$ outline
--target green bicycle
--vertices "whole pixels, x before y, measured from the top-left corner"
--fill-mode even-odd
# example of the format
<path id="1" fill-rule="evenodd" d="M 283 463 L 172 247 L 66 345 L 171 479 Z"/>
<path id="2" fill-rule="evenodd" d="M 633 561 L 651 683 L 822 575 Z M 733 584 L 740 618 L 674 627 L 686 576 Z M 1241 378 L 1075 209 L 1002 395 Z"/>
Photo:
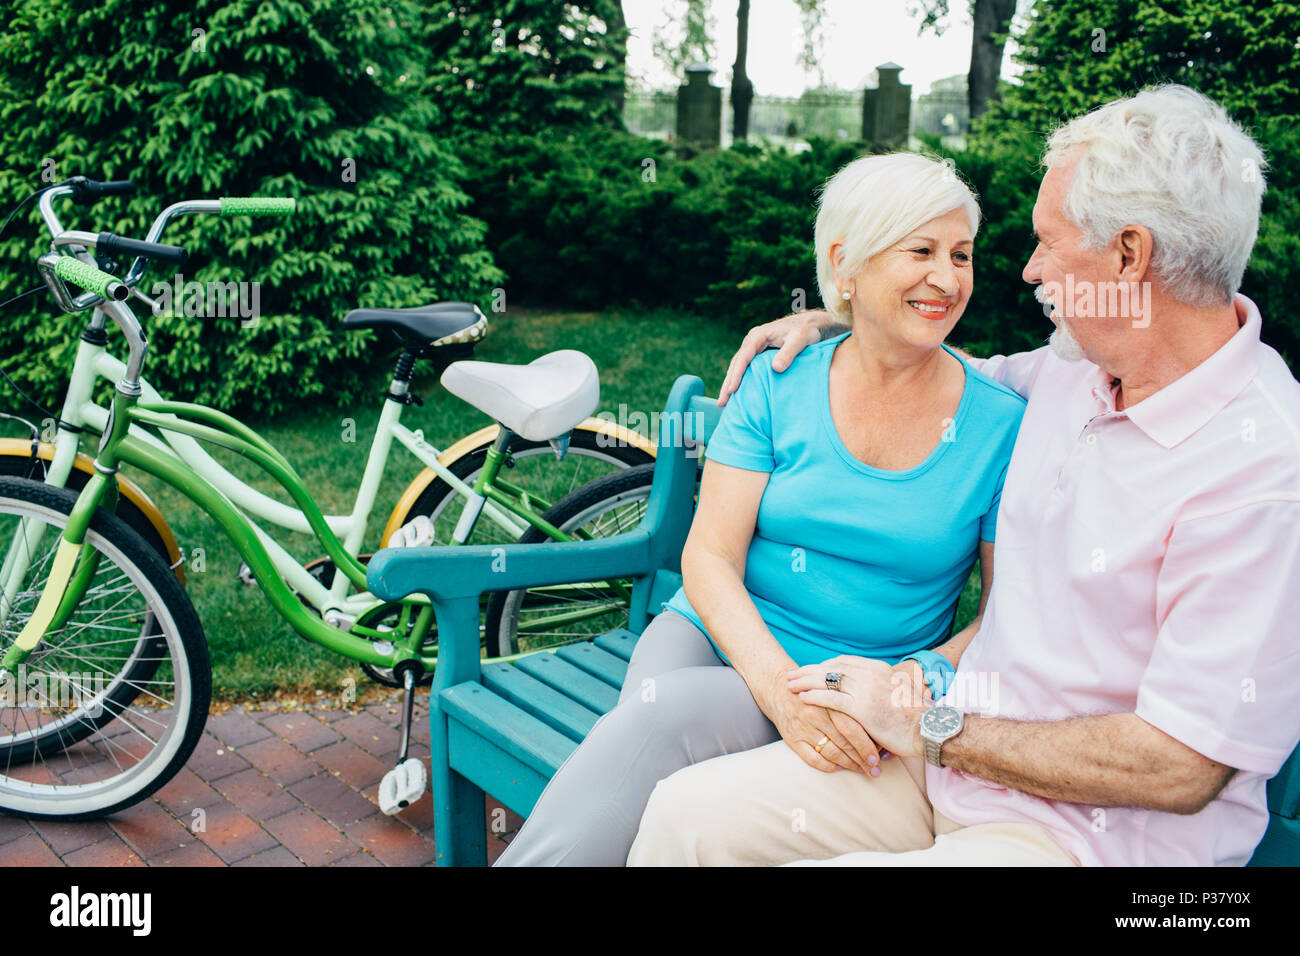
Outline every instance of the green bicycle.
<path id="1" fill-rule="evenodd" d="M 381 540 L 389 546 L 507 542 L 523 537 L 565 541 L 607 533 L 611 517 L 644 504 L 654 447 L 637 434 L 593 417 L 599 389 L 595 367 L 582 352 L 554 352 L 522 367 L 466 361 L 488 324 L 474 305 L 446 302 L 414 309 L 360 309 L 347 314 L 343 326 L 393 332 L 403 345 L 350 515 L 324 515 L 286 458 L 254 431 L 218 409 L 165 400 L 141 377 L 148 339 L 127 298 L 157 307 L 137 286 L 150 262 L 183 262 L 185 250 L 158 242 L 172 218 L 192 214 L 285 216 L 293 212 L 293 199 L 226 199 L 178 202 L 158 214 L 144 241 L 63 229 L 53 207 L 61 199 L 87 203 L 132 187 L 77 178 L 41 191 L 38 209 L 53 238 L 36 265 L 61 309 L 93 312 L 79 345 L 53 442 L 7 440 L 0 447 L 0 808 L 29 816 L 80 819 L 108 814 L 153 794 L 182 767 L 201 735 L 210 697 L 210 663 L 200 621 L 185 592 L 182 554 L 166 522 L 144 493 L 118 472 L 127 465 L 174 487 L 210 515 L 230 538 L 275 611 L 299 634 L 362 665 L 376 679 L 405 688 L 400 762 L 381 785 L 381 807 L 395 813 L 423 792 L 423 766 L 406 758 L 414 689 L 437 665 L 436 628 L 426 599 L 384 604 L 366 592 L 362 543 L 387 460 L 396 441 L 426 465 L 390 514 Z M 448 390 L 488 413 L 497 422 L 442 451 L 400 423 L 416 362 L 428 358 Z M 627 599 L 617 581 L 537 596 L 553 612 L 533 615 L 530 635 L 581 633 L 584 621 L 596 626 Z M 203 442 L 232 451 L 266 471 L 293 502 L 285 504 L 238 480 L 203 449 Z M 313 535 L 327 557 L 303 565 L 257 521 Z M 500 616 L 488 639 L 488 656 L 513 653 L 521 625 Z M 123 332 L 130 353 L 124 362 L 108 353 L 106 327 L 110 320 Z M 110 408 L 93 401 L 94 385 L 104 379 L 115 383 Z M 603 472 L 604 502 L 574 491 Z M 82 435 L 100 437 L 94 458 L 79 452 Z M 134 258 L 122 279 L 112 262 Z"/>

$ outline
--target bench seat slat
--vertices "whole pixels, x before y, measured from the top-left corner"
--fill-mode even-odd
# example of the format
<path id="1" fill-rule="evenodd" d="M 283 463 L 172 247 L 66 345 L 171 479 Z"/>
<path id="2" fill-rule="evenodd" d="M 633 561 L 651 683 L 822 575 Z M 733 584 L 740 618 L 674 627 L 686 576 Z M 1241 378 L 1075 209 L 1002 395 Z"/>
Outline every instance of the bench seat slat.
<path id="1" fill-rule="evenodd" d="M 466 682 L 444 690 L 439 696 L 439 707 L 451 721 L 461 724 L 475 735 L 549 779 L 576 746 L 575 742 L 476 682 Z M 453 750 L 453 767 L 464 774 L 465 761 L 458 760 Z M 473 752 L 462 755 L 470 758 L 469 763 L 476 759 Z"/>
<path id="2" fill-rule="evenodd" d="M 618 691 L 613 687 L 554 654 L 538 653 L 519 659 L 515 666 L 543 683 L 557 690 L 598 714 L 605 714 L 617 704 Z"/>
<path id="3" fill-rule="evenodd" d="M 583 642 L 562 647 L 557 652 L 557 656 L 573 664 L 617 690 L 621 690 L 628 667 L 627 663 L 590 642 Z"/>
<path id="4" fill-rule="evenodd" d="M 639 639 L 638 635 L 624 628 L 620 628 L 603 634 L 596 638 L 594 642 L 597 646 L 627 662 L 630 661 L 632 653 Z"/>
<path id="5" fill-rule="evenodd" d="M 483 666 L 483 684 L 492 691 L 576 742 L 581 741 L 595 724 L 599 715 L 511 664 L 500 663 Z"/>

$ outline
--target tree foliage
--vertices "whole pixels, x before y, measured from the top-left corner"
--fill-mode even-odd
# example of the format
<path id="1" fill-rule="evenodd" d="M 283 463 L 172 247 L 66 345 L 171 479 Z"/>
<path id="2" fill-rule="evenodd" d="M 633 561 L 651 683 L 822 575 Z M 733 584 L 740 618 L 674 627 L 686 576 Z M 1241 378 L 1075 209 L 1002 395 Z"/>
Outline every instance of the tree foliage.
<path id="1" fill-rule="evenodd" d="M 1201 0 L 1176 6 L 1160 0 L 1040 0 L 1029 10 L 1027 31 L 1019 40 L 1018 61 L 1026 68 L 1018 84 L 1008 86 L 993 122 L 1002 128 L 1009 124 L 1045 132 L 1058 121 L 1154 83 L 1177 82 L 1199 90 L 1223 105 L 1234 118 L 1248 126 L 1268 117 L 1300 115 L 1300 4 L 1267 0 Z"/>
<path id="2" fill-rule="evenodd" d="M 1041 0 L 1033 6 L 1017 57 L 1024 67 L 1019 83 L 1006 85 L 1001 99 L 978 124 L 970 152 L 976 167 L 988 166 L 991 179 L 984 198 L 996 200 L 992 177 L 1016 178 L 1021 170 L 1036 168 L 1046 135 L 1062 121 L 1153 84 L 1173 82 L 1196 88 L 1220 104 L 1259 141 L 1269 162 L 1259 235 L 1241 290 L 1258 303 L 1264 315 L 1263 335 L 1294 363 L 1300 362 L 1300 322 L 1286 293 L 1300 283 L 1300 85 L 1300 4 L 1265 0 L 1201 0 L 1175 7 L 1157 0 Z M 1007 221 L 989 220 L 989 247 L 1028 253 L 1030 242 L 1022 230 L 1034 193 L 1026 193 Z"/>
<path id="3" fill-rule="evenodd" d="M 797 61 L 802 68 L 817 75 L 816 86 L 820 87 L 825 85 L 825 74 L 823 63 L 826 38 L 826 17 L 825 0 L 794 0 L 799 13 L 802 31 L 802 41 Z"/>
<path id="4" fill-rule="evenodd" d="M 651 38 L 652 54 L 672 76 L 679 79 L 683 78 L 685 68 L 693 63 L 711 63 L 716 55 L 713 35 L 716 30 L 716 21 L 708 14 L 709 0 L 671 0 L 665 4 L 661 22 L 654 27 Z"/>
<path id="5" fill-rule="evenodd" d="M 442 109 L 441 131 L 454 136 L 469 130 L 498 130 L 516 133 L 592 125 L 622 126 L 619 109 L 625 78 L 627 31 L 618 0 L 584 0 L 560 3 L 553 0 L 511 0 L 489 4 L 478 0 L 439 0 L 427 4 L 419 41 L 428 72 L 421 87 Z"/>
<path id="6" fill-rule="evenodd" d="M 443 110 L 413 89 L 425 55 L 418 42 L 424 11 L 403 0 L 107 0 L 88 6 L 67 0 L 18 0 L 7 4 L 0 54 L 0 135 L 6 162 L 0 173 L 0 194 L 6 206 L 52 179 L 78 174 L 136 181 L 134 199 L 105 198 L 91 210 L 60 206 L 64 227 L 141 236 L 156 213 L 175 200 L 244 195 L 298 197 L 300 213 L 289 221 L 192 216 L 179 219 L 164 238 L 191 250 L 185 279 L 260 282 L 261 318 L 246 329 L 237 318 L 165 318 L 143 316 L 151 341 L 146 377 L 177 397 L 274 411 L 305 398 L 344 397 L 359 386 L 368 363 L 391 353 L 389 342 L 339 328 L 341 316 L 355 306 L 409 306 L 440 299 L 481 297 L 501 278 L 483 244 L 484 225 L 466 215 L 462 160 L 430 131 L 446 124 Z M 87 314 L 60 314 L 45 294 L 6 309 L 0 335 L 5 369 L 49 403 L 59 395 Z M 39 284 L 33 262 L 46 243 L 44 227 L 32 210 L 11 223 L 0 245 L 0 284 L 7 296 Z M 172 270 L 154 265 L 141 288 L 172 279 Z"/>

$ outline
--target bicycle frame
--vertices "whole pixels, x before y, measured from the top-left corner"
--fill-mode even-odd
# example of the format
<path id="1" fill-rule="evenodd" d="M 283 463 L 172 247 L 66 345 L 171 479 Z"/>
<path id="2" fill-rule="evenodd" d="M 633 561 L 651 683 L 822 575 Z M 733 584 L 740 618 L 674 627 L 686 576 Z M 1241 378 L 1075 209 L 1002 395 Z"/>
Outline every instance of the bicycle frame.
<path id="1" fill-rule="evenodd" d="M 465 543 L 483 514 L 515 540 L 532 524 L 554 540 L 574 540 L 540 517 L 549 503 L 498 477 L 510 435 L 502 428 L 472 488 L 439 461 L 441 452 L 416 431 L 399 423 L 404 402 L 385 400 L 350 514 L 323 515 L 294 469 L 270 444 L 234 418 L 205 406 L 167 401 L 140 376 L 146 341 L 138 320 L 125 304 L 100 299 L 79 344 L 45 482 L 64 488 L 79 450 L 81 430 L 102 435 L 94 473 L 83 489 L 56 554 L 46 593 L 58 593 L 57 605 L 43 599 L 0 667 L 12 665 L 78 602 L 89 574 L 77 564 L 77 550 L 96 508 L 114 506 L 118 462 L 137 467 L 180 491 L 214 518 L 230 538 L 277 612 L 302 636 L 357 661 L 384 668 L 414 658 L 431 670 L 437 657 L 418 654 L 433 615 L 426 599 L 418 597 L 403 601 L 402 624 L 416 613 L 414 629 L 402 636 L 355 624 L 360 615 L 385 605 L 365 590 L 365 570 L 358 557 L 394 439 L 444 481 L 466 502 L 451 543 Z M 338 569 L 327 588 L 259 523 L 258 519 L 286 530 L 314 534 Z M 203 440 L 234 451 L 268 472 L 291 495 L 292 507 L 264 494 L 230 473 L 200 445 Z M 27 568 L 16 549 L 20 538 L 33 554 L 45 527 L 26 528 L 11 544 L 0 583 L 0 608 L 10 606 Z M 41 210 L 55 235 L 55 245 L 94 242 L 89 234 L 62 232 L 49 204 L 60 190 L 52 190 L 41 199 Z M 126 364 L 106 351 L 104 329 L 109 318 L 122 328 L 132 349 Z M 197 201 L 170 206 L 151 228 L 149 241 L 156 241 L 170 215 L 219 210 L 220 203 Z M 108 410 L 92 399 L 97 382 L 115 382 L 113 406 Z M 145 263 L 138 259 L 125 282 L 138 282 Z M 389 392 L 403 395 L 407 384 L 394 380 Z M 85 295 L 61 304 L 85 307 Z M 85 245 L 72 245 L 85 260 Z"/>
<path id="2" fill-rule="evenodd" d="M 345 552 L 354 557 L 359 554 L 394 440 L 449 484 L 467 503 L 467 510 L 482 498 L 481 512 L 515 539 L 532 523 L 561 541 L 565 537 L 540 519 L 547 503 L 497 477 L 495 468 L 485 468 L 474 486 L 467 485 L 438 460 L 442 451 L 425 439 L 422 432 L 401 425 L 402 404 L 385 401 L 350 514 L 324 516 L 327 526 L 341 538 Z M 341 574 L 327 589 L 256 521 L 260 520 L 288 531 L 313 533 L 302 510 L 282 503 L 248 485 L 217 462 L 193 436 L 167 428 L 166 418 L 154 423 L 164 432 L 162 441 L 135 425 L 128 433 L 156 453 L 170 453 L 252 519 L 256 535 L 269 552 L 274 567 L 307 602 L 322 613 L 333 610 L 354 616 L 375 603 L 366 591 L 348 594 L 354 584 Z M 60 420 L 75 427 L 103 433 L 110 412 L 91 398 L 97 381 L 118 382 L 125 374 L 126 366 L 101 346 L 84 340 L 80 342 Z M 68 479 L 79 444 L 76 431 L 60 428 L 54 440 L 55 453 L 46 476 L 47 483 L 62 487 Z M 164 398 L 142 378 L 141 404 L 153 407 L 166 405 Z M 104 326 L 99 308 L 91 327 Z M 459 537 L 462 544 L 474 526 L 472 522 Z"/>
<path id="3" fill-rule="evenodd" d="M 358 616 L 380 604 L 365 588 L 365 569 L 357 559 L 394 439 L 446 481 L 467 502 L 453 543 L 463 543 L 484 514 L 516 539 L 532 523 L 556 540 L 571 540 L 539 516 L 547 503 L 496 476 L 505 455 L 494 446 L 472 488 L 439 462 L 440 451 L 416 431 L 400 425 L 402 403 L 385 401 L 350 515 L 323 515 L 292 468 L 270 445 L 234 418 L 202 406 L 166 401 L 141 378 L 139 396 L 122 407 L 129 421 L 120 438 L 101 444 L 98 462 L 110 454 L 172 486 L 205 510 L 227 533 L 275 609 L 300 635 L 355 660 L 386 668 L 416 653 L 428 625 L 419 621 L 408 639 L 388 653 L 377 652 L 374 643 L 385 635 L 367 628 L 356 629 L 367 638 L 348 633 Z M 67 425 L 103 434 L 114 413 L 92 400 L 97 381 L 121 382 L 128 368 L 101 345 L 82 338 L 60 419 Z M 339 570 L 328 589 L 258 523 L 258 519 L 291 530 L 315 535 Z M 290 493 L 295 505 L 287 505 L 253 488 L 229 472 L 201 446 L 206 440 L 249 458 L 269 473 Z M 45 483 L 64 486 L 80 445 L 76 430 L 59 427 Z M 26 568 L 11 559 L 2 594 L 10 601 Z M 95 499 L 95 507 L 112 504 L 98 484 L 83 491 L 82 499 Z M 90 327 L 103 329 L 103 307 L 97 309 Z M 321 618 L 336 611 L 338 627 Z M 312 614 L 299 599 L 299 595 L 323 616 Z M 419 598 L 406 602 L 417 606 L 426 603 Z M 115 392 L 115 411 L 123 397 Z M 437 658 L 421 661 L 430 668 Z"/>

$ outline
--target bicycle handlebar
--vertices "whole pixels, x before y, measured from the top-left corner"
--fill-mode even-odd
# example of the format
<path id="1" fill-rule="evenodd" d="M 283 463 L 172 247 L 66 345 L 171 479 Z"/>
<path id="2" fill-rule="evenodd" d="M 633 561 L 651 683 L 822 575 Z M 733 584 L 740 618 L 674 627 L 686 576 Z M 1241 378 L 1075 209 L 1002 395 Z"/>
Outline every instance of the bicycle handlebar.
<path id="1" fill-rule="evenodd" d="M 54 273 L 61 279 L 73 283 L 106 299 L 122 301 L 129 295 L 129 288 L 114 276 L 71 256 L 60 256 L 54 266 Z"/>
<path id="2" fill-rule="evenodd" d="M 178 215 L 197 214 L 287 216 L 294 211 L 297 202 L 293 198 L 231 197 L 221 199 L 180 201 L 169 206 L 156 217 L 143 241 L 108 236 L 108 247 L 136 256 L 128 272 L 119 280 L 87 263 L 86 245 L 104 248 L 100 240 L 107 235 L 65 231 L 52 205 L 60 198 L 71 198 L 80 203 L 91 202 L 103 195 L 119 195 L 133 192 L 134 186 L 128 181 L 99 182 L 80 177 L 74 178 L 40 192 L 39 211 L 53 237 L 52 252 L 42 256 L 39 265 L 60 307 L 69 312 L 81 311 L 107 299 L 121 303 L 141 280 L 149 259 L 177 262 L 184 261 L 184 249 L 158 242 L 168 223 Z M 143 334 L 127 310 L 116 307 L 109 313 L 127 334 L 133 353 L 141 352 L 128 366 L 137 370 L 143 355 Z M 61 246 L 69 247 L 74 254 L 72 260 L 90 271 L 59 261 Z M 63 283 L 65 279 L 87 290 L 74 298 Z"/>
<path id="3" fill-rule="evenodd" d="M 133 182 L 129 180 L 113 181 L 96 181 L 78 176 L 69 180 L 69 184 L 73 189 L 72 195 L 74 202 L 83 205 L 91 205 L 102 196 L 113 195 L 129 195 L 134 193 L 135 189 Z"/>
<path id="4" fill-rule="evenodd" d="M 102 231 L 97 237 L 95 245 L 96 252 L 112 258 L 119 258 L 124 256 L 141 257 L 152 260 L 182 264 L 187 261 L 188 254 L 186 249 L 178 246 L 137 240 Z"/>
<path id="5" fill-rule="evenodd" d="M 264 216 L 289 216 L 295 211 L 296 200 L 292 198 L 232 197 L 221 197 L 220 202 L 220 215 L 225 216 L 243 215 Z"/>

